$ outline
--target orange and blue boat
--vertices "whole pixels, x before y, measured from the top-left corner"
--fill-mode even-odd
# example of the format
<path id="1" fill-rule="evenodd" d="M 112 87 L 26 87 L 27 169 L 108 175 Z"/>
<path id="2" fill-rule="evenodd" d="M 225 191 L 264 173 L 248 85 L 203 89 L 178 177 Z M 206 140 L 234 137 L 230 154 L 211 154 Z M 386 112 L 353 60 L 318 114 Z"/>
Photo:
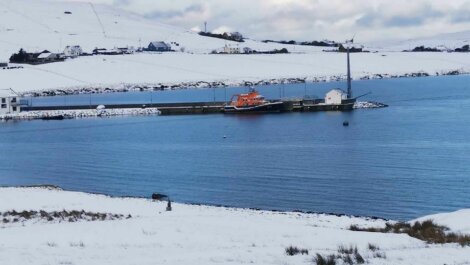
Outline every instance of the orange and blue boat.
<path id="1" fill-rule="evenodd" d="M 231 100 L 228 104 L 224 106 L 224 113 L 270 113 L 290 111 L 292 110 L 292 103 L 288 102 L 280 101 L 268 101 L 254 89 L 252 87 L 248 93 L 234 95 Z"/>

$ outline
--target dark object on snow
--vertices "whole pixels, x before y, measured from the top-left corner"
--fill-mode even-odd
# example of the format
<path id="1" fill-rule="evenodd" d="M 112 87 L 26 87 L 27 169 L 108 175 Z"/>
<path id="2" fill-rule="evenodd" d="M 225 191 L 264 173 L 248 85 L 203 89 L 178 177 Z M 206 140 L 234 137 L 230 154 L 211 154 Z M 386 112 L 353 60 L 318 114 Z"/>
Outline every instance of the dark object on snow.
<path id="1" fill-rule="evenodd" d="M 343 124 L 344 128 L 345 127 L 349 126 L 349 122 L 348 121 L 344 121 Z"/>
<path id="2" fill-rule="evenodd" d="M 73 13 L 69 11 L 65 11 L 64 14 L 68 14 L 69 15 Z"/>
<path id="3" fill-rule="evenodd" d="M 455 49 L 455 52 L 470 52 L 470 45 L 466 44 L 468 45 L 465 45 L 461 48 L 459 48 Z"/>
<path id="4" fill-rule="evenodd" d="M 152 194 L 152 199 L 155 200 L 162 200 L 168 198 L 168 196 L 163 194 L 155 193 Z"/>
<path id="5" fill-rule="evenodd" d="M 168 199 L 167 208 L 166 206 L 166 211 L 172 211 L 171 201 L 169 200 Z"/>

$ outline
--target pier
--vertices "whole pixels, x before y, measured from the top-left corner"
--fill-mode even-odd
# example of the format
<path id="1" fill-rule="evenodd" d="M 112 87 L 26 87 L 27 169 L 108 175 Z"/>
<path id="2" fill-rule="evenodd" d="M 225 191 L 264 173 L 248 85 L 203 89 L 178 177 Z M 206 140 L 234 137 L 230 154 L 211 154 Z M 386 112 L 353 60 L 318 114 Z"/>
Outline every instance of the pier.
<path id="1" fill-rule="evenodd" d="M 140 104 L 109 104 L 105 105 L 106 109 L 114 109 L 157 108 L 161 113 L 161 115 L 183 115 L 206 114 L 224 114 L 224 106 L 229 102 L 183 102 L 181 103 L 162 103 Z M 327 111 L 349 111 L 353 109 L 354 101 L 346 102 L 343 104 L 325 104 L 323 100 L 320 99 L 316 100 L 291 100 L 283 101 L 287 106 L 283 112 L 304 112 Z M 96 109 L 102 104 L 93 104 L 91 105 L 64 105 L 42 106 L 34 106 L 24 107 L 22 111 L 46 111 L 69 110 L 85 110 Z"/>

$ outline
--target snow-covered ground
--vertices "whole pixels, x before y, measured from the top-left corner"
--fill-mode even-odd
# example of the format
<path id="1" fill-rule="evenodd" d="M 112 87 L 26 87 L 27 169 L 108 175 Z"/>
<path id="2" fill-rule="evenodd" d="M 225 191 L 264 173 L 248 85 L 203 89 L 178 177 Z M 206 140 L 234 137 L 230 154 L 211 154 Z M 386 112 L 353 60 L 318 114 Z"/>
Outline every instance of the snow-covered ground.
<path id="1" fill-rule="evenodd" d="M 156 85 L 161 84 L 179 84 L 183 82 L 211 81 L 220 81 L 226 84 L 238 84 L 244 81 L 256 81 L 285 78 L 307 78 L 307 80 L 333 80 L 345 75 L 346 70 L 346 55 L 337 53 L 312 52 L 304 54 L 270 55 L 220 55 L 177 53 L 155 54 L 142 54 L 115 56 L 103 56 L 83 57 L 64 62 L 34 66 L 25 65 L 23 69 L 0 70 L 1 87 L 11 88 L 19 92 L 25 92 L 55 89 L 74 89 L 78 90 L 90 87 L 98 87 L 114 89 L 119 88 L 124 84 Z M 470 53 L 459 54 L 455 53 L 364 53 L 352 55 L 352 70 L 353 78 L 367 78 L 379 75 L 384 77 L 397 76 L 421 72 L 431 75 L 442 74 L 455 71 L 462 73 L 470 73 Z"/>
<path id="2" fill-rule="evenodd" d="M 246 81 L 257 81 L 288 78 L 306 78 L 310 81 L 334 80 L 345 75 L 346 59 L 345 54 L 322 52 L 325 48 L 262 42 L 248 39 L 243 43 L 239 43 L 201 36 L 191 31 L 170 26 L 104 5 L 92 5 L 86 2 L 50 2 L 46 0 L 27 0 L 7 1 L 1 0 L 0 5 L 0 61 L 7 61 L 11 54 L 23 48 L 30 52 L 46 50 L 53 52 L 61 52 L 66 45 L 79 45 L 87 52 L 91 52 L 95 47 L 111 49 L 115 47 L 138 46 L 147 46 L 150 41 L 164 41 L 172 44 L 176 52 L 161 54 L 151 54 L 147 53 L 119 56 L 94 56 L 71 59 L 64 62 L 34 66 L 26 65 L 19 69 L 0 69 L 0 89 L 11 88 L 21 93 L 32 91 L 67 89 L 80 90 L 99 87 L 113 89 L 118 89 L 124 85 L 140 85 L 177 84 L 202 81 L 239 85 Z M 405 46 L 423 45 L 434 46 L 438 43 L 449 46 L 457 46 L 469 42 L 470 34 L 465 33 L 421 40 L 368 46 L 372 52 L 376 46 L 379 53 L 352 54 L 352 69 L 354 78 L 388 77 L 401 76 L 422 72 L 431 75 L 453 72 L 462 73 L 470 73 L 470 53 L 405 53 L 397 52 Z M 215 49 L 220 49 L 226 45 L 242 48 L 247 47 L 260 51 L 287 48 L 292 54 L 254 55 L 216 55 L 208 54 Z M 72 14 L 64 14 L 65 10 Z"/>
<path id="3" fill-rule="evenodd" d="M 347 229 L 352 223 L 361 226 L 384 226 L 385 220 L 317 214 L 282 213 L 218 207 L 188 205 L 173 203 L 171 212 L 165 211 L 166 203 L 134 198 L 113 198 L 105 196 L 41 188 L 0 188 L 0 212 L 30 210 L 50 212 L 68 210 L 127 215 L 131 214 L 132 218 L 109 221 L 89 221 L 67 222 L 36 220 L 13 223 L 2 223 L 0 227 L 0 264 L 204 264 L 313 264 L 312 259 L 317 252 L 324 255 L 337 253 L 338 245 L 357 246 L 359 253 L 371 264 L 470 264 L 470 252 L 468 247 L 464 248 L 454 244 L 430 245 L 405 235 L 359 232 L 354 232 Z M 470 217 L 470 211 L 466 210 L 432 217 L 439 223 L 453 228 L 456 223 L 464 224 Z M 289 246 L 308 249 L 309 255 L 286 256 L 284 249 Z M 382 258 L 368 248 L 368 244 L 379 246 Z M 459 231 L 469 233 L 468 227 L 456 226 Z"/>

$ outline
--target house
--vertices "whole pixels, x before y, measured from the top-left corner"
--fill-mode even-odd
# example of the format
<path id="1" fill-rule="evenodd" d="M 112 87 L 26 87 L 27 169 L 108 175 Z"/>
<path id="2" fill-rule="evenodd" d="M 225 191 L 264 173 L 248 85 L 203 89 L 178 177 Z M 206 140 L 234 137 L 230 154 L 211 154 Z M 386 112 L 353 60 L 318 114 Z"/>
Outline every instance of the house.
<path id="1" fill-rule="evenodd" d="M 58 53 L 52 53 L 46 50 L 38 54 L 34 63 L 44 63 L 61 61 L 65 60 L 65 58 L 64 54 Z"/>
<path id="2" fill-rule="evenodd" d="M 226 45 L 225 45 L 223 49 L 223 53 L 228 54 L 240 54 L 240 48 L 238 47 L 233 47 Z"/>
<path id="3" fill-rule="evenodd" d="M 21 106 L 26 106 L 28 102 L 24 101 L 20 101 L 20 97 L 10 89 L 0 89 L 0 115 L 16 113 L 19 113 L 21 110 Z"/>
<path id="4" fill-rule="evenodd" d="M 153 41 L 155 42 L 150 42 L 147 49 L 145 50 L 150 51 L 166 52 L 171 51 L 171 45 L 166 43 L 162 41 Z"/>
<path id="5" fill-rule="evenodd" d="M 352 53 L 358 53 L 363 52 L 363 46 L 356 46 L 349 44 L 348 43 L 349 48 L 349 52 Z M 338 52 L 347 52 L 347 47 L 346 47 L 342 44 L 340 44 L 338 50 Z"/>
<path id="6" fill-rule="evenodd" d="M 72 46 L 66 46 L 63 53 L 64 53 L 65 57 L 71 58 L 75 58 L 79 56 L 83 53 L 82 48 L 78 45 L 74 45 Z"/>
<path id="7" fill-rule="evenodd" d="M 6 62 L 0 62 L 0 68 L 3 68 L 8 67 L 8 63 Z"/>
<path id="8" fill-rule="evenodd" d="M 342 101 L 347 99 L 347 93 L 344 91 L 340 89 L 333 89 L 326 94 L 325 99 L 325 104 L 333 105 L 337 105 L 342 104 Z"/>
<path id="9" fill-rule="evenodd" d="M 124 54 L 132 54 L 136 52 L 134 51 L 136 51 L 134 47 L 130 46 L 131 47 L 127 46 L 129 47 L 115 48 L 119 53 Z"/>
<path id="10" fill-rule="evenodd" d="M 108 52 L 107 49 L 103 48 L 95 48 L 92 52 L 92 54 L 97 55 L 102 54 L 106 54 Z"/>

